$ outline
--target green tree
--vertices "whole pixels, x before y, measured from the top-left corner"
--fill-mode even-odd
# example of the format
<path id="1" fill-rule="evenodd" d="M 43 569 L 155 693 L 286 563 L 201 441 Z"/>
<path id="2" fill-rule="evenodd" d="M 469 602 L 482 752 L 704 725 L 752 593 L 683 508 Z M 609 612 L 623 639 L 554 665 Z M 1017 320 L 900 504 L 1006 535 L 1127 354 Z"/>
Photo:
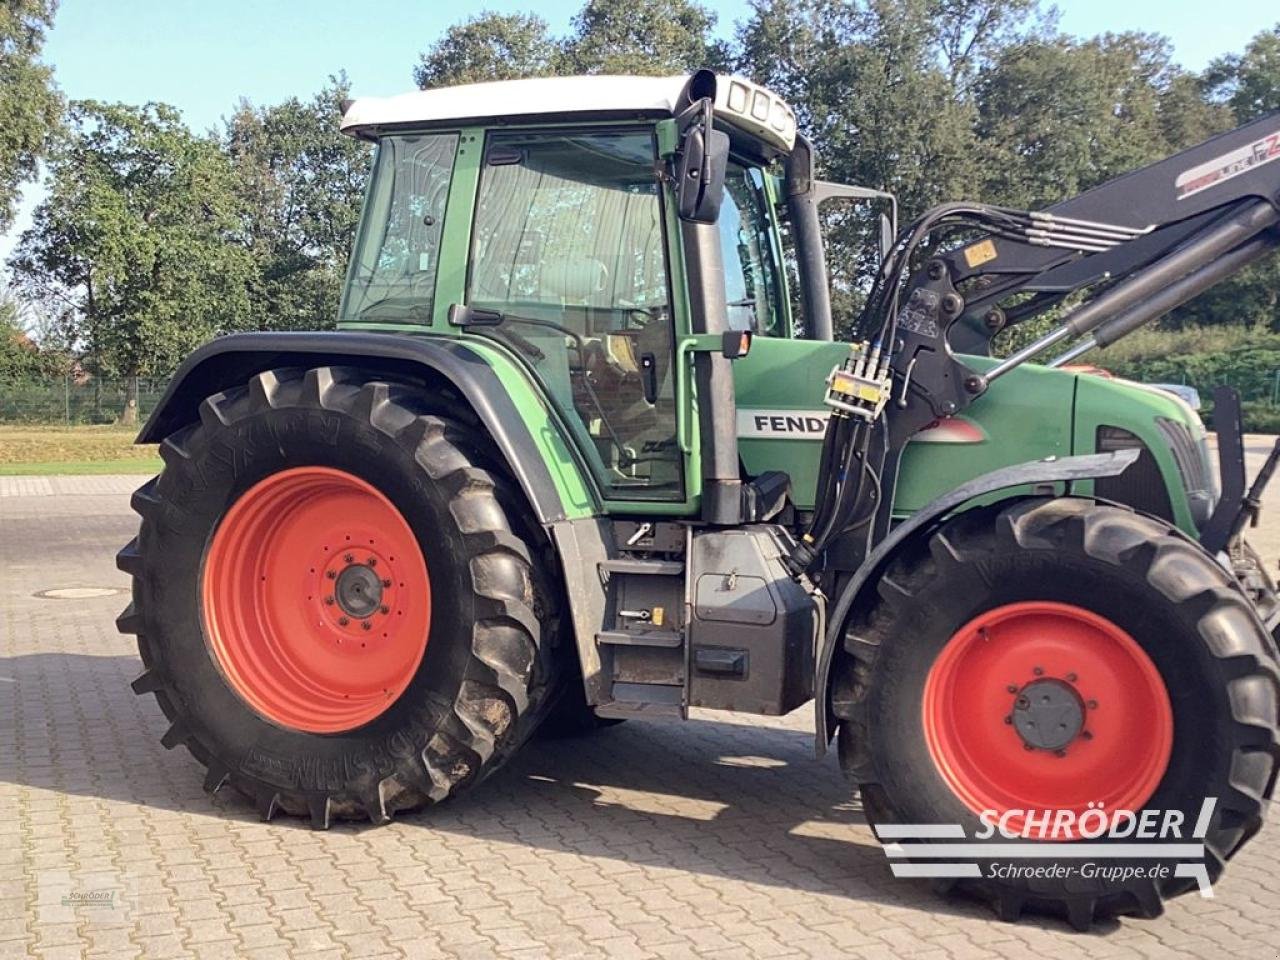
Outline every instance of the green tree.
<path id="1" fill-rule="evenodd" d="M 241 218 L 229 164 L 216 141 L 191 134 L 172 107 L 154 103 L 139 107 L 79 100 L 69 106 L 64 135 L 49 157 L 50 189 L 9 262 L 18 284 L 30 296 L 58 305 L 70 339 L 83 350 L 90 369 L 99 376 L 125 376 L 130 386 L 121 422 L 136 421 L 137 378 L 168 373 L 199 343 L 221 332 L 243 326 L 248 312 L 247 284 L 251 266 L 247 252 L 233 240 Z"/>
<path id="2" fill-rule="evenodd" d="M 66 361 L 57 351 L 45 349 L 30 336 L 19 301 L 7 292 L 0 292 L 0 385 L 26 384 L 56 376 L 64 371 Z"/>
<path id="3" fill-rule="evenodd" d="M 369 147 L 362 142 L 339 134 L 340 103 L 350 94 L 346 76 L 338 76 L 308 101 L 293 97 L 277 105 L 259 108 L 243 102 L 228 122 L 223 136 L 243 214 L 242 240 L 254 264 L 252 324 L 261 329 L 323 329 L 336 322 L 343 277 L 359 214 L 369 162 Z"/>
<path id="4" fill-rule="evenodd" d="M 422 88 L 498 80 L 557 75 L 592 74 L 667 75 L 705 67 L 724 68 L 730 58 L 727 46 L 712 37 L 716 16 L 694 0 L 588 0 L 574 18 L 568 36 L 554 37 L 545 21 L 536 15 L 484 12 L 452 27 L 426 49 L 414 71 L 414 81 Z"/>
<path id="5" fill-rule="evenodd" d="M 484 12 L 451 27 L 421 55 L 419 64 L 414 68 L 414 81 L 422 89 L 468 83 L 549 75 L 554 73 L 558 54 L 558 43 L 549 35 L 547 23 L 536 15 Z"/>
<path id="6" fill-rule="evenodd" d="M 1031 38 L 1001 48 L 976 78 L 974 90 L 978 119 L 976 132 L 982 163 L 981 199 L 1027 208 L 1047 205 L 1189 146 L 1231 126 L 1230 112 L 1203 101 L 1196 80 L 1172 62 L 1168 40 L 1155 34 L 1108 34 L 1084 41 L 1061 35 Z"/>
<path id="7" fill-rule="evenodd" d="M 704 67 L 716 68 L 728 62 L 728 49 L 710 36 L 717 20 L 715 14 L 694 0 L 589 0 L 574 18 L 572 34 L 565 42 L 559 73 L 665 75 L 691 71 Z"/>
<path id="8" fill-rule="evenodd" d="M 20 186 L 35 175 L 37 164 L 57 124 L 61 107 L 61 99 L 54 84 L 52 69 L 39 60 L 46 32 L 52 24 L 57 5 L 56 0 L 3 0 L 0 4 L 0 232 L 11 226 Z"/>
<path id="9" fill-rule="evenodd" d="M 1243 54 L 1231 54 L 1215 60 L 1205 71 L 1204 82 L 1211 97 L 1230 106 L 1239 124 L 1280 108 L 1280 22 L 1275 27 L 1260 33 L 1252 39 Z"/>

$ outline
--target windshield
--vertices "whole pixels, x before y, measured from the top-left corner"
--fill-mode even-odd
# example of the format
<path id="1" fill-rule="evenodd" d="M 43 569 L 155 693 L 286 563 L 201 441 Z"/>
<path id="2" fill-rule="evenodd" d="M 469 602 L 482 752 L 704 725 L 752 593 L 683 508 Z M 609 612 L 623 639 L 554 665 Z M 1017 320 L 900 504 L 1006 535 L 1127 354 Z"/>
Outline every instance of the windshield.
<path id="1" fill-rule="evenodd" d="M 761 335 L 786 336 L 780 300 L 782 285 L 772 240 L 763 172 L 758 168 L 730 162 L 727 173 L 725 194 L 718 221 L 725 278 L 728 322 L 731 329 L 752 331 Z"/>
<path id="2" fill-rule="evenodd" d="M 432 319 L 434 292 L 445 209 L 458 137 L 454 134 L 387 136 L 380 141 L 369 193 L 354 250 L 340 317 L 343 321 L 384 322 L 407 321 L 427 323 Z"/>

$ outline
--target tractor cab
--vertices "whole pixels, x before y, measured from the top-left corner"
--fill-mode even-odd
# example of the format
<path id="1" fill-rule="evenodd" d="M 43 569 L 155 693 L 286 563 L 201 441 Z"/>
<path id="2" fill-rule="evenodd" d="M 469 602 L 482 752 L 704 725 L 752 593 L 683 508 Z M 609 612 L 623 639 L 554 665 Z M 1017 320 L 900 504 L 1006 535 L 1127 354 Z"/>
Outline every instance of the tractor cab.
<path id="1" fill-rule="evenodd" d="M 748 80 L 701 75 L 694 78 L 547 78 L 424 91 L 390 99 L 357 101 L 345 111 L 343 130 L 378 144 L 373 176 L 342 304 L 339 328 L 479 335 L 512 354 L 538 383 L 587 466 L 599 497 L 614 508 L 659 503 L 664 511 L 696 511 L 703 478 L 694 458 L 699 432 L 693 425 L 694 336 L 734 331 L 783 340 L 797 337 L 779 223 L 796 136 L 795 116 L 782 99 Z M 844 350 L 827 345 L 821 366 L 829 367 Z M 820 400 L 821 377 L 812 384 L 811 404 Z M 735 427 L 731 410 L 721 432 Z"/>

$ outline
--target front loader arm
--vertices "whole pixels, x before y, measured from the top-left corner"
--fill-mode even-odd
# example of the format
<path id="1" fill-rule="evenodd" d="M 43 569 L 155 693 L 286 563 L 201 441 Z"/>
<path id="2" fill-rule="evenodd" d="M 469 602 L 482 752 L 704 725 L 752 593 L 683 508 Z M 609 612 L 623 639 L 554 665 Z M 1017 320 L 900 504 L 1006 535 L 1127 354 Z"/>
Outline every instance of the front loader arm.
<path id="1" fill-rule="evenodd" d="M 1053 362 L 1058 364 L 1121 338 L 1280 247 L 1280 114 L 1274 114 L 1041 211 L 1031 212 L 974 203 L 951 203 L 930 210 L 902 232 L 884 260 L 856 325 L 857 342 L 848 361 L 833 373 L 826 401 L 835 409 L 827 427 L 814 519 L 790 559 L 794 570 L 808 569 L 821 562 L 838 571 L 854 571 L 889 530 L 897 468 L 905 443 L 930 422 L 955 415 L 981 396 L 992 381 L 1055 346 L 1076 342 Z M 1054 328 L 985 372 L 967 366 L 955 352 L 988 354 L 991 338 L 1008 324 L 1043 314 L 1077 291 L 1089 295 Z"/>
<path id="2" fill-rule="evenodd" d="M 966 290 L 966 311 L 952 331 L 952 346 L 960 352 L 986 354 L 992 337 L 1007 325 L 1033 317 L 1074 291 L 1133 274 L 1250 201 L 1276 202 L 1280 192 L 1280 114 L 1274 113 L 1032 214 L 1036 222 L 1029 237 L 989 236 L 941 255 L 954 282 Z M 1016 306 L 1009 302 L 1019 295 L 1032 299 Z"/>

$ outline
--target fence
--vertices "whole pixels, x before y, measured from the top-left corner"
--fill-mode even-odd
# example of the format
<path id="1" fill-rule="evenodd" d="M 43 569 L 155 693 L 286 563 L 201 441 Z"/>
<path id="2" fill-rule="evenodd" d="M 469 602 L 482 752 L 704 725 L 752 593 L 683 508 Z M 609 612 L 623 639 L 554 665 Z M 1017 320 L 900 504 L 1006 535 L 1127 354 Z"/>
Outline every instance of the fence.
<path id="1" fill-rule="evenodd" d="M 0 423 L 103 424 L 116 422 L 125 407 L 127 392 L 125 380 L 73 376 L 56 379 L 12 382 L 0 380 Z M 1117 365 L 1116 373 L 1149 382 L 1179 383 L 1197 387 L 1207 408 L 1211 403 L 1212 387 L 1221 384 L 1236 387 L 1245 403 L 1247 428 L 1261 432 L 1280 431 L 1280 369 L 1222 370 L 1150 369 L 1127 369 L 1125 365 Z M 139 379 L 138 392 L 138 416 L 141 423 L 159 402 L 169 382 L 168 378 Z"/>
<path id="2" fill-rule="evenodd" d="M 126 405 L 127 383 L 124 379 L 102 379 L 79 375 L 45 380 L 0 381 L 0 423 L 36 423 L 72 425 L 113 423 L 117 421 Z M 138 386 L 138 414 L 141 422 L 158 403 L 168 383 L 168 378 L 139 379 Z"/>

